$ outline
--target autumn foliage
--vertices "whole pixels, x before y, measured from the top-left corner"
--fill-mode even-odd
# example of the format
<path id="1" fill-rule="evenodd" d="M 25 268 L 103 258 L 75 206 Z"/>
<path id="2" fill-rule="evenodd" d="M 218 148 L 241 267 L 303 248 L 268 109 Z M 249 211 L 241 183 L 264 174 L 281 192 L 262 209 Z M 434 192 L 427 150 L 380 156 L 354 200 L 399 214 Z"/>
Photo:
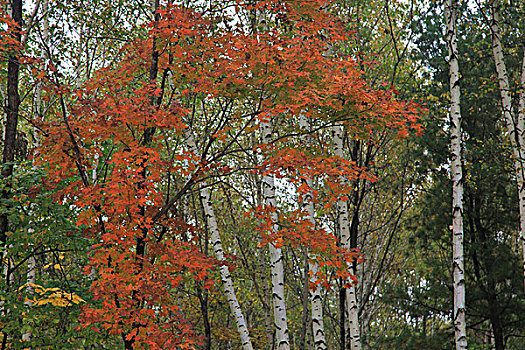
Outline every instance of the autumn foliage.
<path id="1" fill-rule="evenodd" d="M 357 64 L 341 45 L 351 35 L 331 14 L 324 1 L 268 1 L 250 2 L 234 1 L 228 11 L 207 11 L 175 5 L 159 9 L 155 20 L 146 25 L 148 35 L 125 46 L 113 64 L 100 70 L 80 88 L 58 85 L 52 74 L 47 77 L 47 88 L 60 95 L 61 106 L 46 127 L 47 135 L 41 153 L 40 164 L 48 169 L 47 185 L 56 189 L 56 199 L 77 208 L 76 225 L 92 243 L 89 265 L 85 267 L 86 278 L 92 278 L 91 292 L 93 297 L 83 308 L 82 326 L 121 336 L 127 348 L 172 349 L 187 348 L 199 341 L 180 309 L 177 289 L 195 280 L 206 281 L 217 264 L 194 244 L 201 231 L 184 218 L 183 197 L 203 179 L 227 176 L 236 171 L 231 155 L 258 130 L 260 122 L 276 116 L 283 122 L 284 131 L 274 143 L 247 146 L 250 152 L 264 156 L 265 161 L 253 167 L 252 171 L 275 174 L 296 184 L 299 198 L 310 192 L 318 206 L 328 209 L 338 199 L 345 200 L 350 192 L 349 181 L 359 178 L 373 181 L 374 175 L 350 162 L 330 155 L 327 150 L 304 150 L 297 136 L 303 133 L 293 123 L 302 115 L 320 129 L 335 122 L 344 124 L 349 132 L 373 143 L 375 128 L 388 127 L 400 136 L 419 129 L 416 107 L 397 99 L 395 92 L 387 88 L 373 89 L 367 85 Z M 257 218 L 263 243 L 308 247 L 317 256 L 323 271 L 336 270 L 339 277 L 348 278 L 347 265 L 357 255 L 339 247 L 333 235 L 311 225 L 300 208 L 287 211 L 259 206 L 245 214 Z M 188 153 L 184 145 L 183 131 L 191 126 L 212 136 L 200 143 L 201 154 Z M 269 211 L 279 211 L 281 229 L 277 235 L 268 235 Z M 307 177 L 323 182 L 323 192 L 309 188 L 300 180 Z M 258 23 L 240 22 L 254 11 L 266 14 Z M 209 120 L 202 117 L 202 109 L 214 111 Z M 319 281 L 329 287 L 321 275 Z"/>

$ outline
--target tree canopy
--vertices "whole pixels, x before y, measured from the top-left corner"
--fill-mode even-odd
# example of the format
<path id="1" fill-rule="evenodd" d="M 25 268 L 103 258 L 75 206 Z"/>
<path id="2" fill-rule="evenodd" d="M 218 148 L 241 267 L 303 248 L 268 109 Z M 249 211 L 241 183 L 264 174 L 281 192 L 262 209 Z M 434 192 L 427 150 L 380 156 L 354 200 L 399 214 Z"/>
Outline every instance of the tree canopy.
<path id="1" fill-rule="evenodd" d="M 0 349 L 304 349 L 451 349 L 457 347 L 456 267 L 464 272 L 466 336 L 469 348 L 521 349 L 525 344 L 524 257 L 525 198 L 521 168 L 522 131 L 525 121 L 524 5 L 507 1 L 448 2 L 454 7 L 457 48 L 451 51 L 449 6 L 440 2 L 248 0 L 208 1 L 108 1 L 0 0 L 0 84 L 3 112 L 0 224 Z M 463 219 L 461 265 L 452 256 L 457 231 L 452 216 Z M 459 124 L 451 118 L 452 88 L 461 89 Z M 462 208 L 453 201 L 453 183 L 462 185 Z M 459 61 L 458 83 L 451 82 L 453 56 Z M 463 170 L 459 179 L 452 176 L 458 165 Z"/>

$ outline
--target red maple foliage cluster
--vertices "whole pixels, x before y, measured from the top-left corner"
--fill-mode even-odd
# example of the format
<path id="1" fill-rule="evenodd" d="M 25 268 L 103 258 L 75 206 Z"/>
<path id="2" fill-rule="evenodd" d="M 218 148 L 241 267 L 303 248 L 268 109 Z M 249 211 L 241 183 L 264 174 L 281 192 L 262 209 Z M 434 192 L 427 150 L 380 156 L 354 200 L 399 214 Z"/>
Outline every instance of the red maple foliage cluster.
<path id="1" fill-rule="evenodd" d="M 368 138 L 377 127 L 391 127 L 403 135 L 418 128 L 416 107 L 397 99 L 393 91 L 375 90 L 368 86 L 354 60 L 340 46 L 350 35 L 325 6 L 325 1 L 283 1 L 233 2 L 224 10 L 209 10 L 170 5 L 157 11 L 155 20 L 148 24 L 148 37 L 126 45 L 116 63 L 101 70 L 80 89 L 61 87 L 58 91 L 63 100 L 60 116 L 50 122 L 41 161 L 49 170 L 48 176 L 57 187 L 60 200 L 69 202 L 78 209 L 77 224 L 93 243 L 90 264 L 84 271 L 93 277 L 91 291 L 95 298 L 83 311 L 83 325 L 121 335 L 127 348 L 167 349 L 190 346 L 197 339 L 179 309 L 176 289 L 191 279 L 205 280 L 208 271 L 216 265 L 214 260 L 202 254 L 193 243 L 197 233 L 189 222 L 184 222 L 180 202 L 187 191 L 210 173 L 225 175 L 233 169 L 221 159 L 239 140 L 258 131 L 258 123 L 278 115 L 290 119 L 304 116 L 321 124 L 344 123 L 349 130 Z M 295 179 L 299 195 L 311 191 L 315 200 L 327 205 L 345 197 L 349 190 L 338 178 L 374 178 L 364 169 L 358 169 L 350 162 L 322 153 L 314 155 L 294 149 L 291 135 L 272 145 L 256 146 L 266 160 L 259 170 Z M 345 279 L 346 264 L 356 256 L 337 247 L 335 237 L 312 227 L 300 210 L 281 216 L 282 228 L 276 236 L 264 235 L 268 212 L 277 208 L 260 208 L 256 211 L 265 241 L 277 244 L 303 244 L 324 257 L 322 264 L 336 268 Z M 214 156 L 186 153 L 182 135 L 204 101 L 211 103 L 222 100 L 235 101 L 228 122 L 211 128 Z M 304 177 L 321 178 L 330 189 L 324 198 L 299 182 Z M 265 13 L 264 20 L 254 23 L 240 21 L 254 11 Z M 249 105 L 250 111 L 239 107 Z"/>

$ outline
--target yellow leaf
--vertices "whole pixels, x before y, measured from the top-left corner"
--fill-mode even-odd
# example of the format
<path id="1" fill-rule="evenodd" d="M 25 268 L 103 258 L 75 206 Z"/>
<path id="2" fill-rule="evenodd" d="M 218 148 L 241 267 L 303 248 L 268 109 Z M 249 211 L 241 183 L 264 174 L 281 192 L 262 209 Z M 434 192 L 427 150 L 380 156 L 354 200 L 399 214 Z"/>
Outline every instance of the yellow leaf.
<path id="1" fill-rule="evenodd" d="M 24 288 L 30 286 L 28 287 L 33 287 L 35 292 L 40 294 L 44 294 L 46 290 L 45 289 L 45 288 L 39 285 L 32 283 L 27 283 L 18 288 L 18 291 L 20 291 Z"/>
<path id="2" fill-rule="evenodd" d="M 44 294 L 48 292 L 52 293 L 46 297 L 39 300 L 36 300 L 32 303 L 37 306 L 43 305 L 50 304 L 54 306 L 63 307 L 69 306 L 73 304 L 78 304 L 85 301 L 74 293 L 67 293 L 59 288 L 45 288 L 38 286 L 43 290 L 38 294 Z"/>

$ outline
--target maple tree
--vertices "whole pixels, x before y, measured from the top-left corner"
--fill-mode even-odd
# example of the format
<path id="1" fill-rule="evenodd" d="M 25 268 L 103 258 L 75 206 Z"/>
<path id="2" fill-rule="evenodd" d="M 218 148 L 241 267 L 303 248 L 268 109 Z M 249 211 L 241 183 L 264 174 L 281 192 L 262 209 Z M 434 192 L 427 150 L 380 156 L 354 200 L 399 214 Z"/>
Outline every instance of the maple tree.
<path id="1" fill-rule="evenodd" d="M 325 140 L 305 148 L 302 140 L 305 133 L 321 140 L 333 125 L 354 137 L 373 143 L 377 128 L 389 128 L 399 139 L 419 130 L 417 106 L 397 99 L 395 91 L 384 86 L 376 90 L 366 83 L 360 67 L 340 45 L 352 36 L 331 12 L 335 9 L 321 1 L 298 2 L 288 1 L 232 2 L 189 7 L 183 4 L 162 6 L 153 1 L 152 20 L 144 25 L 143 33 L 111 53 L 115 56 L 96 71 L 86 68 L 86 82 L 81 81 L 78 68 L 75 79 L 62 79 L 59 67 L 49 64 L 50 70 L 37 72 L 47 107 L 45 124 L 34 120 L 45 136 L 33 163 L 47 173 L 32 190 L 40 196 L 51 193 L 56 205 L 69 208 L 68 217 L 74 224 L 69 234 L 89 242 L 88 262 L 83 268 L 91 294 L 35 283 L 25 284 L 36 293 L 33 306 L 82 307 L 81 328 L 120 338 L 125 348 L 192 348 L 201 342 L 181 301 L 188 297 L 183 291 L 196 283 L 202 294 L 212 289 L 214 269 L 231 264 L 227 258 L 212 258 L 199 246 L 204 231 L 185 212 L 186 201 L 199 185 L 207 217 L 213 204 L 206 188 L 236 176 L 258 177 L 261 182 L 272 181 L 273 192 L 264 193 L 264 199 L 240 210 L 259 237 L 259 255 L 266 260 L 264 246 L 276 251 L 272 264 L 282 259 L 286 251 L 304 250 L 319 270 L 303 284 L 316 292 L 333 285 L 332 273 L 349 288 L 355 278 L 348 266 L 360 256 L 340 242 L 335 233 L 315 221 L 336 204 L 347 202 L 356 180 L 374 181 L 371 171 L 330 151 Z M 313 204 L 318 211 L 271 200 L 276 194 L 275 180 L 293 184 L 298 203 Z M 273 272 L 273 288 L 282 283 L 280 310 L 286 314 L 283 267 Z M 275 326 L 284 330 L 275 341 L 281 349 L 290 348 L 286 318 L 280 324 L 275 316 Z M 187 132 L 195 133 L 195 145 L 187 149 Z M 208 220 L 214 246 L 219 233 Z M 312 128 L 306 132 L 297 121 L 306 119 Z M 245 155 L 249 161 L 239 161 L 238 154 Z"/>
<path id="2" fill-rule="evenodd" d="M 259 86 L 272 86 L 275 101 L 270 106 L 268 97 L 262 101 L 262 110 L 257 111 L 258 119 L 264 119 L 269 114 L 286 112 L 292 116 L 300 111 L 311 110 L 307 117 L 327 115 L 322 109 L 345 115 L 348 111 L 343 102 L 360 96 L 350 111 L 357 114 L 362 104 L 371 111 L 361 112 L 369 128 L 384 113 L 400 113 L 394 101 L 386 95 L 367 90 L 365 82 L 360 82 L 353 60 L 325 57 L 326 41 L 312 36 L 310 44 L 301 33 L 318 33 L 329 30 L 312 6 L 296 8 L 295 4 L 269 3 L 266 9 L 295 22 L 298 32 L 293 35 L 273 29 L 259 35 L 266 38 L 260 39 L 241 32 L 235 34 L 216 28 L 209 28 L 211 22 L 193 10 L 172 6 L 157 12 L 157 19 L 151 25 L 150 38 L 145 41 L 136 41 L 123 51 L 120 63 L 102 70 L 84 88 L 74 91 L 77 102 L 71 109 L 71 117 L 63 106 L 61 121 L 46 140 L 45 154 L 52 177 L 65 179 L 75 174 L 80 178 L 70 182 L 56 195 L 77 197 L 73 204 L 83 209 L 76 223 L 96 239 L 91 265 L 100 274 L 90 289 L 104 306 L 86 308 L 85 324 L 95 323 L 115 334 L 122 334 L 127 348 L 147 343 L 151 346 L 165 347 L 169 344 L 190 343 L 189 330 L 181 327 L 178 337 L 161 335 L 172 332 L 165 319 L 162 326 L 155 321 L 178 311 L 169 291 L 180 283 L 183 276 L 175 273 L 194 274 L 201 279 L 212 262 L 197 253 L 191 244 L 181 242 L 179 236 L 189 229 L 174 217 L 165 217 L 176 202 L 209 165 L 204 157 L 192 166 L 193 160 L 183 155 L 170 159 L 159 151 L 157 144 L 185 127 L 182 120 L 191 111 L 174 98 L 163 102 L 166 80 L 178 87 L 171 94 L 180 94 L 181 100 L 190 95 L 207 94 L 217 97 L 239 94 L 228 86 L 235 84 L 257 93 Z M 318 236 L 313 240 L 295 225 L 295 230 L 283 230 L 268 238 L 273 243 L 292 238 L 291 232 L 303 243 L 317 244 L 317 250 L 328 255 L 337 249 L 333 238 L 321 243 Z M 284 149 L 288 156 L 279 151 L 265 166 L 265 171 L 300 168 L 302 155 Z M 190 178 L 173 196 L 163 194 L 166 170 Z M 407 113 L 411 120 L 401 115 L 383 120 L 389 123 L 415 123 L 415 113 Z M 315 160 L 307 159 L 313 173 L 329 175 L 330 168 L 316 169 Z M 226 131 L 218 129 L 215 134 L 219 141 L 227 142 Z M 338 173 L 353 173 L 352 167 L 346 168 L 330 165 Z M 157 86 L 155 68 L 163 72 L 161 86 Z M 150 77 L 150 81 L 140 82 L 135 78 L 139 72 Z M 334 22 L 333 41 L 342 39 Z M 328 70 L 332 71 L 332 79 L 322 82 L 320 78 L 328 75 Z M 268 222 L 269 215 L 263 211 L 258 214 Z M 70 93 L 67 88 L 57 87 L 62 94 Z M 92 182 L 88 175 L 94 170 L 97 175 Z M 306 52 L 318 54 L 314 58 L 306 56 Z M 184 158 L 190 160 L 190 167 L 185 167 Z M 310 21 L 300 20 L 302 16 L 310 17 Z M 110 313 L 112 322 L 105 321 Z M 337 71 L 346 73 L 337 77 Z M 297 225 L 302 221 L 292 220 Z"/>

